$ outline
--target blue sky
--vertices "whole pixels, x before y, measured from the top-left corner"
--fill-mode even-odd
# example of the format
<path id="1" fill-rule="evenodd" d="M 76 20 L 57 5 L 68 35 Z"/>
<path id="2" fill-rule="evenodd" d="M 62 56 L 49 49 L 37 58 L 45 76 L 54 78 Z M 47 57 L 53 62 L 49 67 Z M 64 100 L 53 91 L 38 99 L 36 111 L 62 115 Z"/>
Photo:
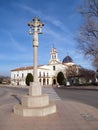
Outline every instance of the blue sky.
<path id="1" fill-rule="evenodd" d="M 77 42 L 75 39 L 78 30 L 81 23 L 82 19 L 80 15 L 77 10 L 78 10 L 79 5 L 80 7 L 82 3 L 82 0 L 2 0 L 4 1 L 0 1 L 0 75 L 10 75 L 10 70 L 19 67 L 33 65 L 33 53 L 32 40 L 32 36 L 28 34 L 29 27 L 27 26 L 28 22 L 32 20 L 35 16 L 38 16 L 40 20 L 44 23 L 43 32 L 43 34 L 39 35 L 38 62 L 40 64 L 47 64 L 50 57 L 50 52 L 51 48 L 54 44 L 58 51 L 59 59 L 62 61 L 64 57 L 68 54 L 72 57 L 75 63 L 87 68 L 92 68 L 91 63 L 89 59 L 85 58 L 78 48 L 77 47 Z"/>

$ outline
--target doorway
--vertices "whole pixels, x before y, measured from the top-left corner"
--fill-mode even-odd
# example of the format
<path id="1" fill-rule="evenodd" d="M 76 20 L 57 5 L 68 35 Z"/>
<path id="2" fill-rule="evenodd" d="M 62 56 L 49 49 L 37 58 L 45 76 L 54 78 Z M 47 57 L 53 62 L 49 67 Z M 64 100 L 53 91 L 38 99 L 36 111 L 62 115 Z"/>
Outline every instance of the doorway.
<path id="1" fill-rule="evenodd" d="M 56 79 L 53 79 L 53 85 L 56 85 Z"/>

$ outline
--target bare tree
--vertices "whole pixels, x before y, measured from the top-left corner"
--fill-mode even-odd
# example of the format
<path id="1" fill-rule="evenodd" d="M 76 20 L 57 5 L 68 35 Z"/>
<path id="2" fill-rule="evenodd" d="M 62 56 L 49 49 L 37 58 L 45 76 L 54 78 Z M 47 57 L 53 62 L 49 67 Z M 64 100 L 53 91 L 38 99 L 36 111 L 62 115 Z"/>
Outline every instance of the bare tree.
<path id="1" fill-rule="evenodd" d="M 93 58 L 93 65 L 98 67 L 98 0 L 84 0 L 83 5 L 80 9 L 80 13 L 81 13 L 84 19 L 84 22 L 79 31 L 79 35 L 77 39 L 78 39 L 79 46 L 86 56 L 87 55 L 88 55 Z"/>
<path id="2" fill-rule="evenodd" d="M 75 65 L 68 65 L 66 71 L 66 76 L 67 78 L 72 77 L 73 77 L 77 76 L 78 72 L 77 74 L 77 66 Z"/>
<path id="3" fill-rule="evenodd" d="M 73 85 L 75 83 L 78 78 L 78 66 L 74 65 L 68 65 L 66 71 L 66 80 L 70 82 L 70 85 Z"/>
<path id="4" fill-rule="evenodd" d="M 80 79 L 86 83 L 88 82 L 89 84 L 89 81 L 94 82 L 95 78 L 95 72 L 93 70 L 89 70 L 84 68 L 80 66 L 74 65 L 69 65 L 68 67 L 67 65 L 66 74 L 66 80 L 67 78 L 68 82 L 69 80 L 72 85 L 76 83 L 77 82 L 78 84 Z"/>
<path id="5" fill-rule="evenodd" d="M 78 74 L 80 78 L 83 77 L 87 83 L 88 82 L 91 80 L 93 82 L 95 78 L 95 72 L 93 70 L 89 70 L 84 68 L 79 68 L 79 73 Z"/>

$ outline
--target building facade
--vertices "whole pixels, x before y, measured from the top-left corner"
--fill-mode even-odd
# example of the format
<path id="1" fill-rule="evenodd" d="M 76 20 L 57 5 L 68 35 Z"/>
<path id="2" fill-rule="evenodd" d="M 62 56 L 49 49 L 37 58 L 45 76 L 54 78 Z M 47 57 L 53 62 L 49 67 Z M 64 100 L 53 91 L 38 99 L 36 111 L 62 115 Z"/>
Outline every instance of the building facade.
<path id="1" fill-rule="evenodd" d="M 73 65 L 75 64 L 71 58 L 72 57 L 66 56 L 61 63 L 61 61 L 60 61 L 58 57 L 58 53 L 56 49 L 57 48 L 52 48 L 50 54 L 50 58 L 48 64 L 44 65 L 39 65 L 38 68 L 38 78 L 41 85 L 56 85 L 57 83 L 57 76 L 59 72 L 63 72 L 63 73 L 66 79 L 66 69 L 67 69 L 69 65 Z M 26 83 L 26 77 L 28 73 L 31 73 L 33 76 L 33 66 L 28 66 L 26 67 L 22 67 L 11 70 L 11 84 L 14 85 L 24 85 L 25 87 Z"/>

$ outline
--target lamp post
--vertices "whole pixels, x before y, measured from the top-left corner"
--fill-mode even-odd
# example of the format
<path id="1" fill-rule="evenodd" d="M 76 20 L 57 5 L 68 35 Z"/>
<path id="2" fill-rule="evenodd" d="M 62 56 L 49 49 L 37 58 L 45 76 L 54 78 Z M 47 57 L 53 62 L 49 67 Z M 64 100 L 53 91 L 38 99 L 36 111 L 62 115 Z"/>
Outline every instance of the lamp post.
<path id="1" fill-rule="evenodd" d="M 42 34 L 42 26 L 44 26 L 44 25 L 37 17 L 33 17 L 35 18 L 30 22 L 29 21 L 28 26 L 30 26 L 29 34 L 32 35 L 33 35 L 33 49 L 34 47 L 33 52 L 33 66 L 34 68 L 33 69 L 34 83 L 37 82 L 38 82 L 38 78 L 37 65 L 37 61 L 38 57 L 37 59 L 38 55 L 38 34 Z"/>

